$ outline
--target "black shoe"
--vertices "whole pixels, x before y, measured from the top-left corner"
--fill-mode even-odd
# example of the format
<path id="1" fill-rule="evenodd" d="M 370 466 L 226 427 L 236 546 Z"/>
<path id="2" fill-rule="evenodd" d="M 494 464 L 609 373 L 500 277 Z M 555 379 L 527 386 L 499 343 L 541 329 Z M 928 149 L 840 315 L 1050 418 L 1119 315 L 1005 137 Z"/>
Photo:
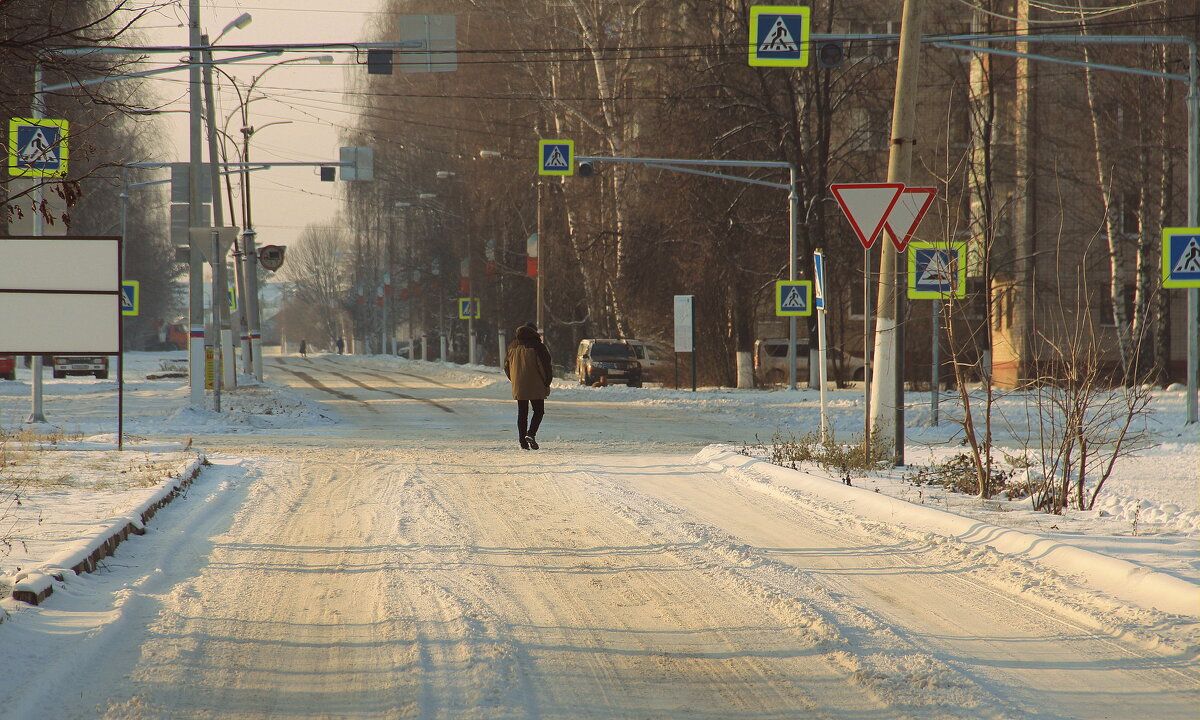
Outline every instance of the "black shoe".
<path id="1" fill-rule="evenodd" d="M 533 436 L 528 436 L 524 438 L 523 443 L 527 445 L 527 449 L 537 450 L 540 449 L 538 444 Z"/>
<path id="2" fill-rule="evenodd" d="M 529 442 L 529 438 L 523 437 L 519 439 L 520 446 L 524 450 L 530 450 Z"/>

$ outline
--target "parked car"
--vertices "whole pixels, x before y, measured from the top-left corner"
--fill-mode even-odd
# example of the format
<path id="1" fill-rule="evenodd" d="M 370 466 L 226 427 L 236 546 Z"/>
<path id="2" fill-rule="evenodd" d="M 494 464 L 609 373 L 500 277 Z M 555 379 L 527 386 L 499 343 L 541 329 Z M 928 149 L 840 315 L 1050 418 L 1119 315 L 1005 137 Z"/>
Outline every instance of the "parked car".
<path id="1" fill-rule="evenodd" d="M 758 339 L 754 345 L 753 363 L 756 383 L 762 385 L 776 385 L 786 383 L 788 378 L 787 358 L 788 350 L 788 338 L 776 339 Z M 864 362 L 861 358 L 843 353 L 836 348 L 828 348 L 827 353 L 827 379 L 834 380 L 838 379 L 860 381 L 864 378 Z M 797 339 L 796 364 L 796 373 L 798 380 L 807 380 L 809 370 L 809 346 L 807 338 Z"/>
<path id="2" fill-rule="evenodd" d="M 15 380 L 15 375 L 16 359 L 14 355 L 0 355 L 0 379 L 11 380 Z"/>
<path id="3" fill-rule="evenodd" d="M 103 355 L 53 355 L 52 360 L 53 378 L 60 379 L 72 375 L 93 375 L 98 379 L 107 379 L 109 374 L 109 364 L 108 357 Z"/>
<path id="4" fill-rule="evenodd" d="M 581 384 L 592 385 L 598 382 L 626 384 L 631 387 L 640 387 L 643 381 L 642 374 L 642 367 L 631 345 L 622 339 L 583 339 L 578 346 L 575 364 L 576 377 Z"/>
<path id="5" fill-rule="evenodd" d="M 632 347 L 642 369 L 642 381 L 663 382 L 672 365 L 672 360 L 669 353 L 660 346 L 646 341 L 631 339 L 626 342 Z"/>

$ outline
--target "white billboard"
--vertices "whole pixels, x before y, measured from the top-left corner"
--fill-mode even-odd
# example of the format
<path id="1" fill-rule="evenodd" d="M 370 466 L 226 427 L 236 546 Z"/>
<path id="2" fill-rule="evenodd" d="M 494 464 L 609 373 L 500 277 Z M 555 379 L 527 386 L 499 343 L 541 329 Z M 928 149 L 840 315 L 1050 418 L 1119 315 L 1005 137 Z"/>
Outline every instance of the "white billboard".
<path id="1" fill-rule="evenodd" d="M 116 238 L 17 237 L 0 239 L 0 353 L 19 354 L 115 354 L 120 352 L 120 239 Z"/>

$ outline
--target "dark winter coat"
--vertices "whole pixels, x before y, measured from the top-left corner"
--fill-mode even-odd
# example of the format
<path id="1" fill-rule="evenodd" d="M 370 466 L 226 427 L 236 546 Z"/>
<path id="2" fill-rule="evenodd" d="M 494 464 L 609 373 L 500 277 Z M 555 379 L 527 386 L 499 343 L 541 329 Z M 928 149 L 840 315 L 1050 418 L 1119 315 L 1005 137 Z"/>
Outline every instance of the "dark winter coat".
<path id="1" fill-rule="evenodd" d="M 504 364 L 505 375 L 512 381 L 512 397 L 517 400 L 540 400 L 548 397 L 553 376 L 551 355 L 535 330 L 525 326 L 517 328 L 515 338 L 508 348 Z"/>

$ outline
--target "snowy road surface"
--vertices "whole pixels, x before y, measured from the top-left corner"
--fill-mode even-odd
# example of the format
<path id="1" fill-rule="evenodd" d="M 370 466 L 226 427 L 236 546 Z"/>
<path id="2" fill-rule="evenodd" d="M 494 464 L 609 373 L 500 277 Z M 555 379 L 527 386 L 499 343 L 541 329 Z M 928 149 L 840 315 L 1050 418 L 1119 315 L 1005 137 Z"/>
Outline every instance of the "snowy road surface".
<path id="1" fill-rule="evenodd" d="M 23 689 L 0 709 L 5 718 L 758 718 L 1196 718 L 1200 697 L 1195 648 L 1155 647 L 1099 628 L 1053 604 L 1038 601 L 963 554 L 874 523 L 855 522 L 803 496 L 764 492 L 746 477 L 691 461 L 707 442 L 750 440 L 772 428 L 716 426 L 710 416 L 630 403 L 618 405 L 551 396 L 538 453 L 516 448 L 513 404 L 503 386 L 475 387 L 450 373 L 382 373 L 345 358 L 273 359 L 272 377 L 333 408 L 342 422 L 299 432 L 204 438 L 213 462 L 187 496 L 162 510 L 150 534 L 128 542 L 107 572 L 73 581 L 43 611 L 4 628 L 7 642 L 37 637 L 40 647 L 23 672 Z"/>

